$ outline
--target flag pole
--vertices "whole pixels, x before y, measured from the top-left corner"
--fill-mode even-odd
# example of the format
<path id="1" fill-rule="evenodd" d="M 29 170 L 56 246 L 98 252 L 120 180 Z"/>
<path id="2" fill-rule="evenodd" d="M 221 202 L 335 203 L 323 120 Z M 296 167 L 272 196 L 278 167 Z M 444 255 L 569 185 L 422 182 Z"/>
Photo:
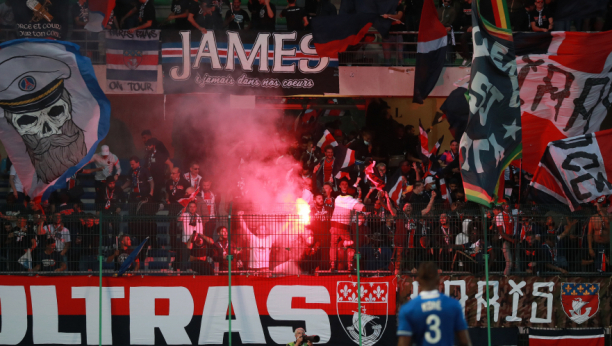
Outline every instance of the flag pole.
<path id="1" fill-rule="evenodd" d="M 485 242 L 484 246 L 485 254 L 484 252 L 485 266 L 486 290 L 487 314 L 487 338 L 488 342 L 487 345 L 491 346 L 491 328 L 490 321 L 489 288 L 489 277 L 488 262 L 489 264 L 488 257 L 488 236 L 487 219 L 484 207 L 481 207 L 483 219 L 484 241 Z"/>
<path id="2" fill-rule="evenodd" d="M 231 256 L 231 222 L 232 206 L 232 202 L 230 202 L 228 217 L 228 276 L 228 290 L 229 288 L 228 297 L 228 327 L 229 333 L 228 338 L 229 346 L 233 345 L 232 344 L 232 323 L 231 325 L 232 318 L 231 313 L 232 309 L 231 278 L 232 254 Z"/>
<path id="3" fill-rule="evenodd" d="M 100 212 L 99 229 L 99 252 L 98 256 L 99 264 L 99 318 L 99 332 L 98 330 L 99 336 L 99 346 L 102 346 L 102 262 L 103 258 L 102 253 L 102 234 L 103 220 L 104 214 Z"/>

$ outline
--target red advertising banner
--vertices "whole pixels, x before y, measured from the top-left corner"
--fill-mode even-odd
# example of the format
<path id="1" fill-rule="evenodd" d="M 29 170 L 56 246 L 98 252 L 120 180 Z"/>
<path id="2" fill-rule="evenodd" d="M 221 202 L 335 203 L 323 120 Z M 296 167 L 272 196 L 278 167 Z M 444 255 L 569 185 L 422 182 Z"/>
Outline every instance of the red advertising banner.
<path id="1" fill-rule="evenodd" d="M 361 336 L 364 345 L 396 345 L 396 284 L 393 277 L 363 278 L 359 290 L 356 276 L 301 277 L 265 278 L 250 276 L 232 276 L 231 302 L 233 308 L 228 312 L 229 297 L 228 278 L 223 276 L 189 276 L 171 277 L 137 276 L 121 278 L 104 278 L 100 295 L 99 278 L 95 276 L 45 277 L 3 276 L 0 286 L 0 344 L 25 345 L 89 345 L 98 344 L 100 325 L 103 345 L 217 345 L 228 344 L 229 317 L 232 319 L 232 345 L 246 344 L 255 345 L 284 344 L 295 341 L 294 330 L 299 327 L 305 328 L 308 335 L 320 335 L 320 343 L 339 345 L 353 345 L 359 342 L 358 294 L 361 294 Z M 101 305 L 102 319 L 98 319 Z"/>

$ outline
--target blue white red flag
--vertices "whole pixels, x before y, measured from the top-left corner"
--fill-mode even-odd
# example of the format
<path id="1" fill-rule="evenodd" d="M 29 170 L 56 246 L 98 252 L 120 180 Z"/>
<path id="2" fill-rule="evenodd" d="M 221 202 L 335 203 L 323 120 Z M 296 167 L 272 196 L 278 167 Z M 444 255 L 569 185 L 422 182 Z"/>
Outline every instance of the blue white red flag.
<path id="1" fill-rule="evenodd" d="M 159 54 L 160 47 L 159 38 L 159 30 L 139 30 L 131 34 L 126 31 L 106 31 L 107 91 L 121 93 L 156 93 L 157 89 Z"/>
<path id="2" fill-rule="evenodd" d="M 80 55 L 78 46 L 72 43 L 41 39 L 19 39 L 0 44 L 0 117 L 0 138 L 24 187 L 24 192 L 34 200 L 47 198 L 53 190 L 65 187 L 67 180 L 91 160 L 98 144 L 108 133 L 110 118 L 110 104 L 99 85 L 90 60 Z"/>
<path id="3" fill-rule="evenodd" d="M 403 190 L 405 185 L 405 181 L 402 175 L 401 169 L 396 169 L 394 175 L 389 179 L 388 183 L 385 187 L 384 190 L 388 192 L 388 195 L 391 200 L 395 202 L 396 205 L 399 205 Z"/>
<path id="4" fill-rule="evenodd" d="M 317 142 L 317 147 L 320 147 L 323 152 L 325 152 L 325 148 L 329 145 L 335 147 L 339 146 L 337 142 L 328 130 L 325 130 L 323 135 L 321 139 Z"/>

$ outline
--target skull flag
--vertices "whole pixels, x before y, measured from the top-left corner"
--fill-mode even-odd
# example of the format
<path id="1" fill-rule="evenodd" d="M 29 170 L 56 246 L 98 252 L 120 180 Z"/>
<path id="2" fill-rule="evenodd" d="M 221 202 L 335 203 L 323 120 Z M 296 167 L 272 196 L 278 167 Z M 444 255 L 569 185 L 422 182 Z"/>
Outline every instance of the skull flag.
<path id="1" fill-rule="evenodd" d="M 23 184 L 25 193 L 33 198 L 41 197 L 44 201 L 53 190 L 64 187 L 68 178 L 74 174 L 91 159 L 99 142 L 106 136 L 109 128 L 110 104 L 98 84 L 90 60 L 80 55 L 78 46 L 67 42 L 39 39 L 21 39 L 0 44 L 0 129 L 0 138 Z"/>

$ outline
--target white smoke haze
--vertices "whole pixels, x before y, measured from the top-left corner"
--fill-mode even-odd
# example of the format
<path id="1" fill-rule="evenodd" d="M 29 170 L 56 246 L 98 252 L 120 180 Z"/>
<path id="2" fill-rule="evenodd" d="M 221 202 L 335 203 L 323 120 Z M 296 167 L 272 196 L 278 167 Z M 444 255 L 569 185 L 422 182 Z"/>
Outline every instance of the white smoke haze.
<path id="1" fill-rule="evenodd" d="M 176 114 L 182 117 L 190 117 L 186 131 L 197 134 L 196 138 L 200 138 L 197 144 L 205 146 L 205 150 L 199 150 L 194 160 L 200 164 L 200 174 L 210 178 L 213 183 L 213 190 L 221 195 L 223 202 L 229 202 L 234 195 L 242 193 L 241 203 L 233 206 L 233 213 L 238 209 L 248 212 L 271 214 L 284 213 L 296 214 L 295 205 L 296 199 L 301 196 L 302 186 L 300 180 L 301 164 L 290 155 L 288 150 L 296 139 L 290 131 L 293 120 L 286 122 L 283 110 L 257 109 L 232 109 L 229 105 L 229 97 L 221 95 L 214 98 L 207 96 L 204 102 L 191 101 L 182 102 Z M 185 169 L 188 169 L 190 162 L 186 162 Z"/>

